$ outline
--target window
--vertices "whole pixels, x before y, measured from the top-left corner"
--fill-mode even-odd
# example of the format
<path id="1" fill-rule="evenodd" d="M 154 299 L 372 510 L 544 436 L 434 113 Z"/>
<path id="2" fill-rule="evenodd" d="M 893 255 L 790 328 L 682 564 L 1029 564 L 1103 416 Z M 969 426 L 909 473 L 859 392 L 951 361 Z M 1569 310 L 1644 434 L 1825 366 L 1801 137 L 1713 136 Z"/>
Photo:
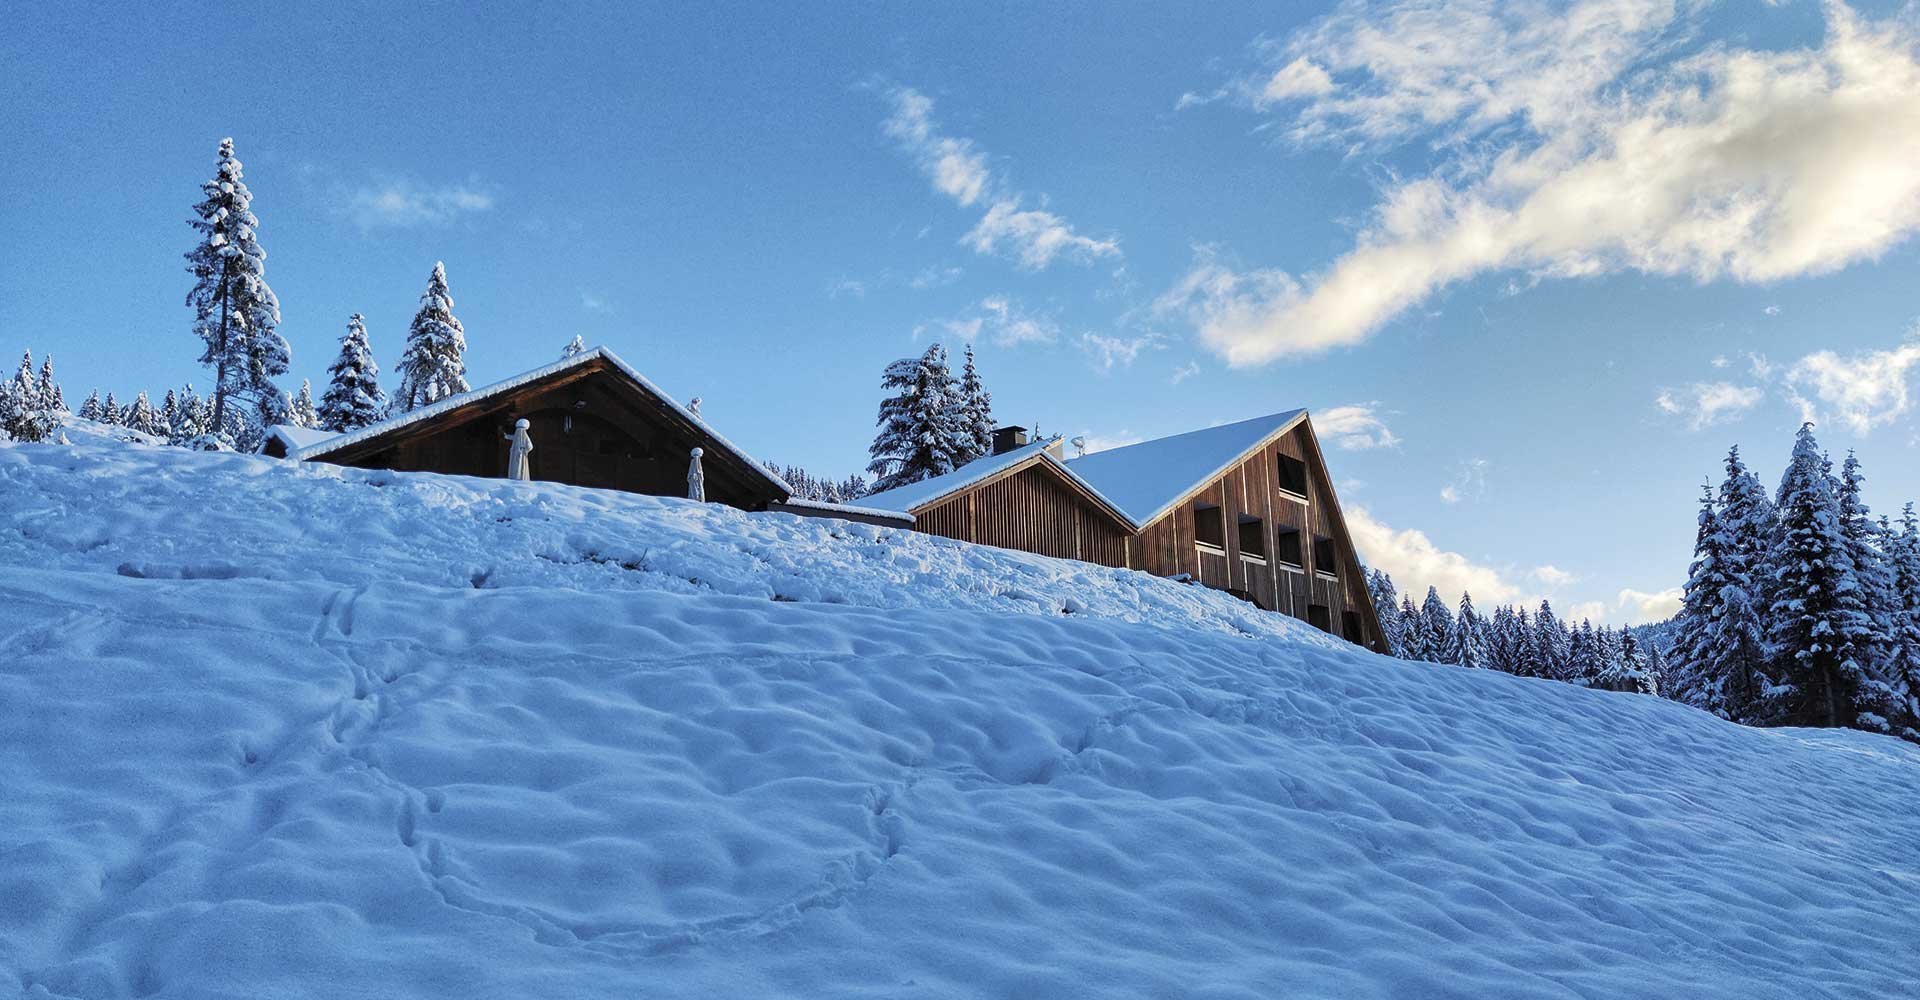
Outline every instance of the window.
<path id="1" fill-rule="evenodd" d="M 1308 621 L 1310 625 L 1323 631 L 1332 632 L 1330 607 L 1324 605 L 1314 604 L 1309 606 L 1308 613 Z"/>
<path id="2" fill-rule="evenodd" d="M 1239 550 L 1242 557 L 1264 563 L 1267 555 L 1264 522 L 1259 518 L 1244 514 L 1240 514 L 1238 520 L 1238 540 Z"/>
<path id="3" fill-rule="evenodd" d="M 1338 577 L 1337 562 L 1334 544 L 1332 538 L 1316 537 L 1314 541 L 1314 568 L 1316 573 L 1330 577 Z"/>
<path id="4" fill-rule="evenodd" d="M 1225 542 L 1224 516 L 1221 508 L 1216 505 L 1196 505 L 1193 509 L 1194 531 L 1195 540 L 1199 546 L 1210 548 L 1224 552 Z"/>
<path id="5" fill-rule="evenodd" d="M 1357 612 L 1349 610 L 1342 613 L 1343 637 L 1350 642 L 1357 644 L 1363 644 L 1363 630 L 1360 616 Z"/>
<path id="6" fill-rule="evenodd" d="M 1276 529 L 1276 554 L 1279 561 L 1296 569 L 1304 566 L 1301 533 L 1298 529 L 1281 526 Z"/>
<path id="7" fill-rule="evenodd" d="M 1278 458 L 1278 488 L 1282 494 L 1303 501 L 1307 500 L 1308 492 L 1306 466 L 1302 460 L 1281 454 Z"/>

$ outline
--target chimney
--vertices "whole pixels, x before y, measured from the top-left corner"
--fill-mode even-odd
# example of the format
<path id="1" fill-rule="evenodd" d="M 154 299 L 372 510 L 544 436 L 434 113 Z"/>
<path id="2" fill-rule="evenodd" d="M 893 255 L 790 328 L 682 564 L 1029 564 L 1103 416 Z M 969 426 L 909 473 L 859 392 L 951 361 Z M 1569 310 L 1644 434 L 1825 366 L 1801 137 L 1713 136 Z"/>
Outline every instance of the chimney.
<path id="1" fill-rule="evenodd" d="M 994 429 L 992 437 L 993 454 L 998 455 L 1023 447 L 1029 443 L 1028 435 L 1025 428 L 1017 426 L 1007 426 Z"/>

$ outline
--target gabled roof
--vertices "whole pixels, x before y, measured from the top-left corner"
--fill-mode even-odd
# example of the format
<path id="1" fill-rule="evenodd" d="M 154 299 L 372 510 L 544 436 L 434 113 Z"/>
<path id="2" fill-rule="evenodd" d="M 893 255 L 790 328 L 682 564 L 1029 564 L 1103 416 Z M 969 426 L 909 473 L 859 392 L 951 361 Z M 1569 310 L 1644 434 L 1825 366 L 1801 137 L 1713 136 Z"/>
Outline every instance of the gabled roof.
<path id="1" fill-rule="evenodd" d="M 1031 443 L 1003 453 L 984 456 L 951 472 L 890 490 L 860 498 L 860 506 L 904 513 L 919 511 L 993 478 L 1014 472 L 1028 465 L 1046 465 L 1108 512 L 1117 521 L 1133 529 L 1125 513 L 1097 489 L 1076 475 L 1048 449 L 1059 441 L 1058 437 Z"/>
<path id="2" fill-rule="evenodd" d="M 784 480 L 732 443 L 698 416 L 675 400 L 604 346 L 597 347 L 469 392 L 444 398 L 433 403 L 346 434 L 335 436 L 290 453 L 288 458 L 297 461 L 313 460 L 372 440 L 412 425 L 529 384 L 599 361 L 633 382 L 694 426 L 716 446 L 728 452 L 777 489 L 784 497 L 791 497 L 794 491 Z"/>
<path id="3" fill-rule="evenodd" d="M 267 440 L 279 440 L 284 448 L 289 453 L 325 442 L 336 436 L 336 432 L 318 428 L 310 428 L 287 424 L 275 424 L 266 429 L 262 448 Z"/>
<path id="4" fill-rule="evenodd" d="M 1247 456 L 1298 425 L 1306 416 L 1306 409 L 1297 409 L 1102 451 L 1067 461 L 1066 468 L 1121 509 L 1139 530 L 1162 517 L 1193 492 L 1245 460 Z"/>

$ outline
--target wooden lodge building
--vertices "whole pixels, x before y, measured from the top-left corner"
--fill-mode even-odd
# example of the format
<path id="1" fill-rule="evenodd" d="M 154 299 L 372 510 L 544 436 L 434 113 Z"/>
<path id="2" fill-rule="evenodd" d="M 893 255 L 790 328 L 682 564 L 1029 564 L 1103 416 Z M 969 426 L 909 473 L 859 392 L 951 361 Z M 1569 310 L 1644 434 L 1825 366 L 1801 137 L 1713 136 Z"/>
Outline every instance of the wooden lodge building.
<path id="1" fill-rule="evenodd" d="M 946 475 L 862 499 L 856 507 L 795 498 L 789 485 L 603 346 L 342 435 L 288 427 L 272 427 L 260 451 L 270 456 L 351 466 L 498 478 L 506 473 L 508 438 L 517 419 L 528 419 L 533 479 L 661 496 L 685 496 L 696 450 L 708 500 L 751 511 L 776 511 L 905 527 L 951 538 L 1183 578 L 1225 591 L 1380 651 L 1381 630 L 1307 414 L 1297 410 L 1063 460 L 1060 440 L 1029 442 L 1019 427 L 996 431 L 995 452 Z"/>
<path id="2" fill-rule="evenodd" d="M 1381 628 L 1306 410 L 1294 410 L 1063 460 L 1060 439 L 1028 443 L 1019 427 L 996 431 L 995 452 L 952 473 L 861 499 L 861 505 L 913 514 L 917 530 L 963 540 L 1188 579 L 1234 594 L 1266 610 L 1281 611 L 1368 648 L 1384 650 Z"/>

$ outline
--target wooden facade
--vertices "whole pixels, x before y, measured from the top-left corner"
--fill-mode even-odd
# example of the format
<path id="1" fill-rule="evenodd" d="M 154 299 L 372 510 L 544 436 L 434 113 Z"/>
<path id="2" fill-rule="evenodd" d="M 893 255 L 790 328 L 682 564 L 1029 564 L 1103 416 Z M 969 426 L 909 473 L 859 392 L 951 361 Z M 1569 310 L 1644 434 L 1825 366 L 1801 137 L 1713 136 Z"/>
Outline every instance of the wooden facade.
<path id="1" fill-rule="evenodd" d="M 1039 457 L 987 479 L 951 497 L 915 511 L 915 529 L 954 539 L 1125 568 L 1131 527 L 1117 512 L 1106 507 L 1063 471 L 1057 463 Z"/>
<path id="2" fill-rule="evenodd" d="M 509 435 L 516 419 L 527 419 L 534 447 L 530 457 L 532 479 L 661 496 L 685 496 L 691 449 L 701 447 L 707 499 L 747 510 L 762 510 L 788 498 L 784 485 L 613 359 L 597 354 L 507 388 L 477 391 L 469 401 L 428 408 L 418 420 L 397 419 L 295 454 L 299 458 L 349 466 L 497 478 L 505 475 Z"/>
<path id="3" fill-rule="evenodd" d="M 1076 474 L 1074 465 L 1037 449 L 979 460 L 1003 463 L 989 474 L 969 479 L 961 469 L 950 486 L 930 480 L 900 504 L 915 517 L 914 530 L 962 540 L 1176 577 L 1232 593 L 1263 609 L 1288 614 L 1361 645 L 1384 651 L 1381 628 L 1315 435 L 1304 412 L 1276 415 L 1250 448 L 1224 459 L 1224 468 L 1199 483 L 1166 483 L 1153 514 L 1124 512 L 1100 493 L 1101 478 Z M 868 500 L 885 502 L 885 493 Z"/>
<path id="4" fill-rule="evenodd" d="M 1193 490 L 1167 513 L 1145 526 L 1133 540 L 1130 567 L 1165 576 L 1186 574 L 1202 584 L 1236 594 L 1262 608 L 1285 613 L 1362 645 L 1380 649 L 1381 632 L 1359 562 L 1310 426 L 1304 421 L 1235 464 L 1230 470 Z M 1217 524 L 1218 544 L 1200 536 L 1211 533 L 1207 519 Z M 1304 482 L 1282 483 L 1282 479 L 1304 472 Z M 1284 471 L 1282 460 L 1299 464 Z"/>

